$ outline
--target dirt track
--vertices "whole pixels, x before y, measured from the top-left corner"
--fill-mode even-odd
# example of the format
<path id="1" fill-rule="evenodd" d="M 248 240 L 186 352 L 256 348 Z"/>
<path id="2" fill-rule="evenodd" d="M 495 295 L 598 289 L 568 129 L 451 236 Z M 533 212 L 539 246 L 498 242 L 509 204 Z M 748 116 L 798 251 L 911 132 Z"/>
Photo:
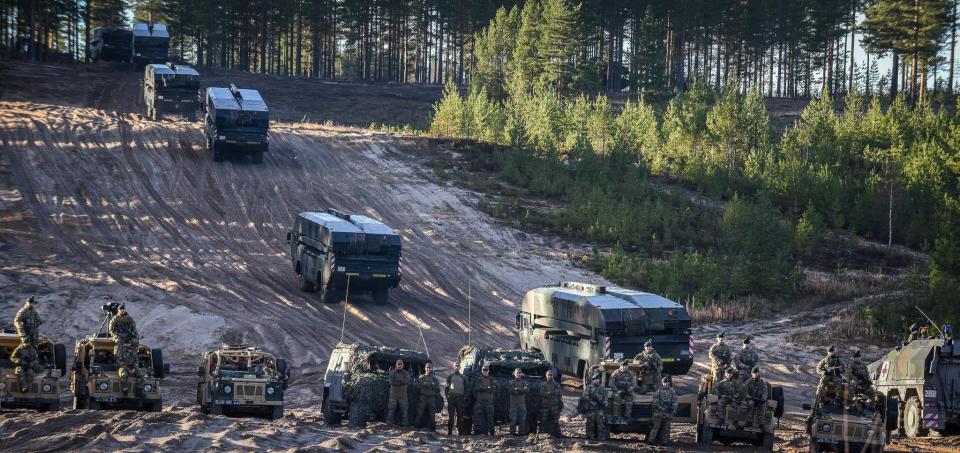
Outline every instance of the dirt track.
<path id="1" fill-rule="evenodd" d="M 403 282 L 385 307 L 358 297 L 347 311 L 345 340 L 422 349 L 420 331 L 436 363 L 448 368 L 458 348 L 466 342 L 467 288 L 472 287 L 474 342 L 505 347 L 515 342 L 512 329 L 518 296 L 531 287 L 564 279 L 603 280 L 570 264 L 563 256 L 586 248 L 501 227 L 476 209 L 476 195 L 445 185 L 418 163 L 415 140 L 358 131 L 285 123 L 273 126 L 270 151 L 263 166 L 239 160 L 215 164 L 204 147 L 199 125 L 178 120 L 148 121 L 138 115 L 141 102 L 136 75 L 107 66 L 77 67 L 18 64 L 0 72 L 0 317 L 10 319 L 25 294 L 39 294 L 44 333 L 67 345 L 98 328 L 103 294 L 126 302 L 148 344 L 162 346 L 175 374 L 166 384 L 166 401 L 175 405 L 160 414 L 108 413 L 106 423 L 90 411 L 68 411 L 57 414 L 7 413 L 0 416 L 0 449 L 19 448 L 50 450 L 69 448 L 118 449 L 282 449 L 308 447 L 363 451 L 376 449 L 457 450 L 616 450 L 637 447 L 637 439 L 598 444 L 576 439 L 531 443 L 516 439 L 466 439 L 386 429 L 376 424 L 362 431 L 323 427 L 318 407 L 326 355 L 339 338 L 344 305 L 324 305 L 316 296 L 298 291 L 283 237 L 296 212 L 334 207 L 373 216 L 400 230 L 404 241 Z M 200 416 L 193 407 L 194 369 L 200 352 L 230 339 L 265 346 L 296 364 L 288 400 L 293 410 L 279 423 Z M 701 355 L 718 329 L 754 334 L 765 347 L 773 382 L 786 386 L 793 410 L 778 433 L 781 449 L 805 449 L 798 406 L 811 398 L 816 351 L 783 346 L 788 332 L 816 325 L 822 318 L 800 314 L 787 319 L 697 327 Z M 684 449 L 693 447 L 690 427 L 679 427 Z M 582 419 L 567 420 L 568 435 L 582 433 Z M 698 369 L 680 384 L 689 391 L 704 362 L 698 356 Z M 566 413 L 571 416 L 575 401 L 571 392 Z M 269 104 L 271 91 L 262 90 Z"/>

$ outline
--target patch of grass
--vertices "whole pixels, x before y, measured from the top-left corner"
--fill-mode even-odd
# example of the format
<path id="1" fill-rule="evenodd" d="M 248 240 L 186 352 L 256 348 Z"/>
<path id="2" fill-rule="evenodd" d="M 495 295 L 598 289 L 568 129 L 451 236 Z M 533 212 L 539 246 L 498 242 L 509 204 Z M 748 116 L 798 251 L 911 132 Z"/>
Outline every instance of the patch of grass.
<path id="1" fill-rule="evenodd" d="M 877 317 L 877 312 L 882 312 L 885 304 L 900 302 L 899 299 L 892 299 L 886 302 L 868 305 L 860 305 L 840 310 L 830 318 L 824 326 L 813 329 L 795 333 L 790 338 L 792 342 L 815 346 L 826 346 L 831 344 L 856 343 L 866 342 L 883 346 L 896 344 L 903 336 L 903 331 L 899 329 L 888 327 Z"/>
<path id="2" fill-rule="evenodd" d="M 762 306 L 762 301 L 754 296 L 742 299 L 726 301 L 721 303 L 713 301 L 704 304 L 691 300 L 684 304 L 694 324 L 710 323 L 720 321 L 737 321 L 747 319 L 759 312 Z"/>

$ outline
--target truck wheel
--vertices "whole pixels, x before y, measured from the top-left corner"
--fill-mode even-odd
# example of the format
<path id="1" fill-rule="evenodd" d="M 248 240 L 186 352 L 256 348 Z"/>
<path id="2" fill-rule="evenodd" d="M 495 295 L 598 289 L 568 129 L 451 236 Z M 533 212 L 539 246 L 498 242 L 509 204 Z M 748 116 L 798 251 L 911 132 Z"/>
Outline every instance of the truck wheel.
<path id="1" fill-rule="evenodd" d="M 222 415 L 223 413 L 223 407 L 224 406 L 212 403 L 209 406 L 209 413 L 212 415 Z"/>
<path id="2" fill-rule="evenodd" d="M 776 386 L 771 388 L 772 399 L 777 402 L 777 406 L 774 411 L 774 416 L 778 419 L 782 417 L 785 409 L 784 404 L 784 393 L 783 388 L 779 386 Z"/>
<path id="3" fill-rule="evenodd" d="M 65 345 L 61 344 L 54 344 L 54 364 L 57 369 L 60 370 L 60 377 L 64 376 L 66 372 L 66 350 Z"/>
<path id="4" fill-rule="evenodd" d="M 84 397 L 74 396 L 73 401 L 73 409 L 87 409 L 88 407 L 88 402 L 86 398 Z"/>
<path id="5" fill-rule="evenodd" d="M 335 287 L 328 284 L 321 289 L 321 299 L 324 303 L 331 304 L 335 304 L 339 302 L 339 294 Z"/>
<path id="6" fill-rule="evenodd" d="M 909 438 L 913 438 L 925 436 L 926 432 L 921 428 L 922 414 L 922 407 L 919 400 L 916 396 L 912 396 L 905 403 L 902 426 L 902 432 Z"/>
<path id="7" fill-rule="evenodd" d="M 224 160 L 224 156 L 223 145 L 219 145 L 215 140 L 212 144 L 213 160 L 215 162 L 221 162 Z"/>
<path id="8" fill-rule="evenodd" d="M 763 448 L 769 451 L 773 451 L 775 441 L 775 437 L 773 433 L 763 433 L 762 444 Z"/>
<path id="9" fill-rule="evenodd" d="M 51 412 L 60 411 L 61 409 L 61 403 L 58 399 L 58 401 L 51 403 L 46 406 L 46 410 Z"/>
<path id="10" fill-rule="evenodd" d="M 284 413 L 284 408 L 283 404 L 278 406 L 273 406 L 270 415 L 270 420 L 277 420 L 282 418 Z"/>
<path id="11" fill-rule="evenodd" d="M 99 402 L 94 400 L 89 400 L 87 404 L 87 408 L 91 410 L 101 410 L 102 406 L 103 405 Z"/>
<path id="12" fill-rule="evenodd" d="M 384 288 L 382 289 L 377 289 L 373 290 L 373 300 L 376 305 L 384 305 L 388 303 L 389 297 L 389 289 Z"/>
<path id="13" fill-rule="evenodd" d="M 263 164 L 263 161 L 264 155 L 263 151 L 254 151 L 252 154 L 252 160 L 254 164 Z"/>
<path id="14" fill-rule="evenodd" d="M 709 427 L 705 425 L 700 427 L 700 434 L 699 439 L 700 443 L 708 445 L 712 444 L 714 440 L 714 428 Z"/>
<path id="15" fill-rule="evenodd" d="M 150 412 L 161 412 L 162 410 L 162 401 L 157 401 L 150 403 L 147 407 L 147 411 Z"/>
<path id="16" fill-rule="evenodd" d="M 821 449 L 819 443 L 817 443 L 813 438 L 809 438 L 809 452 L 812 453 L 820 453 Z"/>
<path id="17" fill-rule="evenodd" d="M 316 283 L 308 281 L 305 277 L 303 271 L 299 275 L 299 287 L 302 291 L 307 292 L 315 292 L 317 288 L 316 287 Z"/>
<path id="18" fill-rule="evenodd" d="M 339 413 L 334 412 L 332 407 L 332 403 L 328 398 L 324 398 L 322 406 L 324 421 L 327 426 L 335 426 L 341 424 L 341 417 Z"/>
<path id="19" fill-rule="evenodd" d="M 152 349 L 151 352 L 152 363 L 154 376 L 161 379 L 165 377 L 164 374 L 164 367 L 162 349 Z"/>

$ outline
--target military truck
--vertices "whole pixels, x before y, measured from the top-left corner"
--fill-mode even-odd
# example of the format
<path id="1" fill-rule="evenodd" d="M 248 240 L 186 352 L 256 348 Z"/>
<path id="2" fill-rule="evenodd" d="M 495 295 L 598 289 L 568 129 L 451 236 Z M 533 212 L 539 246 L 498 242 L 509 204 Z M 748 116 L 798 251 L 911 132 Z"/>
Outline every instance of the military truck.
<path id="1" fill-rule="evenodd" d="M 122 391 L 117 362 L 114 353 L 115 341 L 103 329 L 112 317 L 117 314 L 118 303 L 109 303 L 101 307 L 105 314 L 105 318 L 98 331 L 76 342 L 74 360 L 71 373 L 70 384 L 74 396 L 73 408 L 98 410 L 106 407 L 129 408 L 158 412 L 162 409 L 161 382 L 169 370 L 169 364 L 164 363 L 162 351 L 142 344 L 137 348 L 138 367 L 145 378 L 141 389 L 132 389 L 127 394 Z M 129 381 L 131 386 L 135 385 L 136 379 L 130 376 Z"/>
<path id="2" fill-rule="evenodd" d="M 698 443 L 709 445 L 716 441 L 726 444 L 737 442 L 747 442 L 772 451 L 775 440 L 775 430 L 785 410 L 783 387 L 768 385 L 765 416 L 761 416 L 761 411 L 756 408 L 742 408 L 732 404 L 727 406 L 725 415 L 718 412 L 719 397 L 712 392 L 715 383 L 712 375 L 702 376 L 697 398 L 696 419 L 697 426 L 696 439 Z"/>
<path id="3" fill-rule="evenodd" d="M 898 400 L 900 404 L 897 423 L 900 432 L 910 438 L 927 435 L 931 430 L 942 431 L 960 425 L 960 346 L 953 339 L 935 338 L 925 338 L 905 343 L 888 352 L 885 356 L 868 366 L 876 390 L 889 398 Z"/>
<path id="4" fill-rule="evenodd" d="M 204 354 L 197 372 L 200 379 L 197 388 L 197 404 L 203 412 L 216 415 L 220 415 L 227 411 L 240 413 L 255 411 L 263 413 L 273 421 L 283 417 L 284 409 L 284 395 L 289 377 L 286 361 L 256 347 L 249 347 L 245 345 L 225 345 L 221 348 Z"/>
<path id="5" fill-rule="evenodd" d="M 263 163 L 263 154 L 269 150 L 269 114 L 267 106 L 257 90 L 241 89 L 232 84 L 229 88 L 217 87 L 207 87 L 201 109 L 205 112 L 204 131 L 206 137 L 207 149 L 211 151 L 215 162 L 221 162 L 229 154 L 250 155 L 254 163 Z"/>
<path id="6" fill-rule="evenodd" d="M 490 370 L 490 375 L 496 383 L 496 390 L 494 396 L 494 424 L 509 423 L 509 385 L 514 379 L 513 373 L 516 368 L 520 368 L 528 385 L 528 392 L 526 396 L 527 424 L 527 432 L 536 432 L 542 398 L 542 389 L 546 381 L 545 373 L 556 368 L 538 351 L 511 349 L 497 349 L 468 345 L 461 348 L 458 353 L 459 370 L 471 384 L 480 378 L 483 365 L 487 365 Z M 472 418 L 474 401 L 471 394 L 465 409 L 465 432 L 472 432 Z M 555 372 L 555 379 L 559 383 L 559 374 Z"/>
<path id="7" fill-rule="evenodd" d="M 632 405 L 630 417 L 625 423 L 618 423 L 619 414 L 615 413 L 616 409 L 613 391 L 608 387 L 605 413 L 609 432 L 614 433 L 641 433 L 645 435 L 649 434 L 652 424 L 654 392 L 644 394 L 636 392 L 632 395 Z M 692 394 L 678 396 L 678 403 L 673 422 L 678 423 L 696 423 L 697 394 Z M 619 369 L 621 361 L 613 360 L 603 360 L 599 364 L 591 366 L 585 370 L 582 379 L 584 388 L 591 383 L 594 372 L 598 370 L 602 373 L 601 383 L 606 387 L 610 385 L 609 380 L 612 374 Z M 639 375 L 640 365 L 631 362 L 628 367 L 635 375 Z"/>
<path id="8" fill-rule="evenodd" d="M 98 27 L 93 29 L 90 41 L 88 45 L 90 50 L 90 58 L 94 61 L 104 61 L 127 62 L 131 61 L 133 32 L 125 28 L 103 27 Z"/>
<path id="9" fill-rule="evenodd" d="M 195 121 L 198 108 L 197 94 L 200 88 L 200 77 L 198 72 L 190 66 L 168 63 L 164 64 L 151 64 L 147 65 L 144 72 L 143 87 L 147 116 L 156 121 L 164 114 L 171 113 L 184 115 L 191 121 Z"/>
<path id="10" fill-rule="evenodd" d="M 403 360 L 405 369 L 415 378 L 424 373 L 425 365 L 433 361 L 423 352 L 362 344 L 339 343 L 332 351 L 324 378 L 324 386 L 321 409 L 327 426 L 337 425 L 346 417 L 352 426 L 363 426 L 370 421 L 386 420 L 389 386 L 388 373 L 395 368 L 396 360 Z M 408 420 L 413 423 L 419 392 L 415 385 L 409 385 L 408 390 Z M 436 413 L 442 409 L 443 402 L 442 395 L 435 403 Z"/>
<path id="11" fill-rule="evenodd" d="M 22 343 L 18 334 L 0 331 L 0 407 L 7 408 L 33 408 L 42 411 L 55 411 L 60 409 L 61 405 L 60 401 L 61 391 L 60 378 L 66 373 L 66 351 L 64 345 L 54 343 L 45 337 L 40 337 L 36 345 L 39 363 L 46 372 L 34 374 L 32 382 L 27 392 L 22 392 L 15 370 L 16 366 L 10 359 L 12 353 Z"/>
<path id="12" fill-rule="evenodd" d="M 875 400 L 869 404 L 853 404 L 842 406 L 824 405 L 817 403 L 812 408 L 810 404 L 803 404 L 802 409 L 811 411 L 806 423 L 806 431 L 809 437 L 809 452 L 816 453 L 824 451 L 880 453 L 884 451 L 885 446 L 891 439 L 890 432 L 896 428 L 898 401 L 887 399 L 878 392 Z"/>
<path id="13" fill-rule="evenodd" d="M 394 230 L 380 222 L 362 215 L 349 215 L 330 208 L 326 212 L 303 212 L 297 215 L 293 229 L 287 233 L 287 242 L 290 247 L 292 265 L 299 278 L 299 289 L 308 292 L 320 291 L 322 301 L 329 303 L 336 303 L 343 299 L 349 282 L 351 296 L 358 292 L 370 292 L 376 305 L 388 302 L 390 289 L 398 286 L 400 281 L 401 241 L 399 236 Z"/>
<path id="14" fill-rule="evenodd" d="M 527 292 L 522 302 L 522 308 L 516 319 L 516 327 L 521 348 L 540 350 L 562 373 L 580 378 L 588 367 L 605 359 L 630 359 L 643 350 L 643 344 L 650 338 L 663 361 L 664 373 L 676 375 L 685 374 L 693 364 L 693 341 L 690 316 L 682 305 L 656 295 L 627 289 L 573 282 L 563 282 L 555 286 L 540 287 Z"/>
<path id="15" fill-rule="evenodd" d="M 138 23 L 134 25 L 132 33 L 132 60 L 134 64 L 135 70 L 141 70 L 145 65 L 153 63 L 162 63 L 167 61 L 169 52 L 169 34 L 166 24 Z"/>

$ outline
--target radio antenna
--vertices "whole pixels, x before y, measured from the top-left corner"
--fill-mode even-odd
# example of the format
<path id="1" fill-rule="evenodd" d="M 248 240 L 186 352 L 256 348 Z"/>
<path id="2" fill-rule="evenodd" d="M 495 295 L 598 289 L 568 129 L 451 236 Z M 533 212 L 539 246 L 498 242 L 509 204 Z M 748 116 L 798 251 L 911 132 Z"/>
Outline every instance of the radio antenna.
<path id="1" fill-rule="evenodd" d="M 940 333 L 941 334 L 941 338 L 946 338 L 946 337 L 943 332 L 937 324 L 924 312 L 919 307 L 915 305 L 914 308 L 918 310 Z"/>
<path id="2" fill-rule="evenodd" d="M 349 304 L 349 300 L 350 282 L 351 276 L 347 274 L 347 280 L 346 293 L 344 303 L 343 317 L 341 330 L 340 343 L 342 343 L 344 338 L 345 327 L 345 323 L 347 311 L 347 307 Z"/>
<path id="3" fill-rule="evenodd" d="M 471 292 L 472 288 L 471 281 L 468 280 L 468 345 L 472 345 L 472 298 Z"/>

